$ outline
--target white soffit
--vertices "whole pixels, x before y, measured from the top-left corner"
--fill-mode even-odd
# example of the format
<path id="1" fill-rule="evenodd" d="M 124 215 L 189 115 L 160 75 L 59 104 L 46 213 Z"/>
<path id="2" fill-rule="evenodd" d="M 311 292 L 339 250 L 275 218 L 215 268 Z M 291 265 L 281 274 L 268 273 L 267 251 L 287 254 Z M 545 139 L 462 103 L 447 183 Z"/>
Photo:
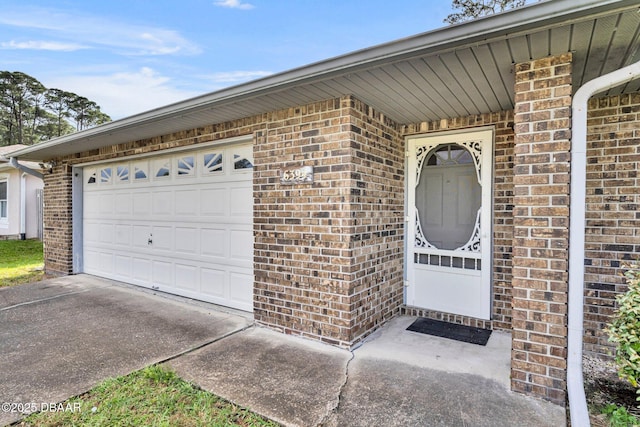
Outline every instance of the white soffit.
<path id="1" fill-rule="evenodd" d="M 630 0 L 550 0 L 463 24 L 449 27 L 367 49 L 191 99 L 39 144 L 17 152 L 17 156 L 24 159 L 42 160 L 199 127 L 345 95 L 352 95 L 380 111 L 398 123 L 405 124 L 513 109 L 514 64 L 533 59 L 570 52 L 574 54 L 573 71 L 574 90 L 596 77 L 640 60 L 640 15 L 637 2 Z M 633 82 L 611 89 L 606 94 L 630 93 L 640 90 L 640 81 Z"/>

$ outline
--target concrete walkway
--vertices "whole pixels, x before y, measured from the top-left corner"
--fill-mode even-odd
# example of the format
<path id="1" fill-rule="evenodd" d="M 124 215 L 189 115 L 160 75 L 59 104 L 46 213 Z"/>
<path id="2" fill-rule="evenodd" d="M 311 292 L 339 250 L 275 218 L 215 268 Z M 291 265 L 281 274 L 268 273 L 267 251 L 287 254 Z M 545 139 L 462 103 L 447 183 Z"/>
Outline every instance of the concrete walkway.
<path id="1" fill-rule="evenodd" d="M 179 375 L 218 395 L 251 409 L 287 426 L 485 426 L 489 427 L 506 426 L 564 426 L 566 421 L 564 408 L 509 391 L 510 338 L 508 334 L 495 333 L 485 347 L 405 331 L 414 318 L 401 317 L 393 320 L 367 340 L 362 346 L 352 352 L 257 327 L 251 328 L 173 360 L 168 363 Z"/>
<path id="2" fill-rule="evenodd" d="M 0 402 L 58 402 L 86 391 L 103 379 L 128 373 L 153 363 L 164 362 L 183 377 L 218 395 L 288 426 L 565 426 L 564 408 L 509 391 L 510 336 L 494 332 L 487 346 L 477 346 L 406 331 L 413 318 L 397 317 L 371 336 L 357 350 L 349 351 L 253 326 L 251 319 L 244 314 L 179 298 L 156 295 L 152 292 L 81 274 L 0 291 Z M 0 426 L 14 421 L 21 415 L 0 412 Z"/>

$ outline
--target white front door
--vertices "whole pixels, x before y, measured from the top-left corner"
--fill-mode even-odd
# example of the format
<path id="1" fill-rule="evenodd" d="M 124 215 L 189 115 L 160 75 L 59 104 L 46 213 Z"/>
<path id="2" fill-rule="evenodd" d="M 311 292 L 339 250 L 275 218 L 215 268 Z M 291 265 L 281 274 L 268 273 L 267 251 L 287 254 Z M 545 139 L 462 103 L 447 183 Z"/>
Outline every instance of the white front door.
<path id="1" fill-rule="evenodd" d="M 491 269 L 492 168 L 493 130 L 484 128 L 472 131 L 411 136 L 407 140 L 408 159 L 407 170 L 407 278 L 406 299 L 407 305 L 422 308 L 490 320 L 491 298 Z"/>

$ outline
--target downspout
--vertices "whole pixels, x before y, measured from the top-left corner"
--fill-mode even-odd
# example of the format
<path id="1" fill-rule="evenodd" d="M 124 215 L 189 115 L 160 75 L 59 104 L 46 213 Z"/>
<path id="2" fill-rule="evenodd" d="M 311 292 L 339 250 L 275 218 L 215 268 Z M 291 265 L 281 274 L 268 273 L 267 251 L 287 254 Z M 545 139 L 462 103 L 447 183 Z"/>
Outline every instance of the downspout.
<path id="1" fill-rule="evenodd" d="M 20 187 L 20 240 L 26 240 L 26 201 L 27 181 L 26 183 L 27 174 L 22 172 L 21 176 Z"/>
<path id="2" fill-rule="evenodd" d="M 11 157 L 10 159 L 9 157 L 9 164 L 13 167 L 23 172 L 36 177 L 40 179 L 43 179 L 43 174 L 18 163 L 17 159 L 15 157 Z"/>
<path id="3" fill-rule="evenodd" d="M 584 264 L 585 240 L 586 171 L 587 121 L 588 100 L 595 94 L 625 83 L 640 77 L 640 61 L 633 64 L 597 78 L 586 83 L 574 94 L 572 105 L 572 133 L 571 156 L 569 251 L 568 302 L 568 338 L 567 383 L 571 424 L 575 426 L 589 426 L 590 422 L 584 389 L 582 364 L 584 304 Z"/>

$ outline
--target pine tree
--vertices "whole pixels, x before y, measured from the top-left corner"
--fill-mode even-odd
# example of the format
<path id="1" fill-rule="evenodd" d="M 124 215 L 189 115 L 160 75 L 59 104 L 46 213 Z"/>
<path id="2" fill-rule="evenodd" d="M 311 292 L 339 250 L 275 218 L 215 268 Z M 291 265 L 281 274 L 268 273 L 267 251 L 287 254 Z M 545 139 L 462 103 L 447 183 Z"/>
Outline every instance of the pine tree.
<path id="1" fill-rule="evenodd" d="M 29 145 L 104 123 L 111 120 L 109 116 L 102 112 L 96 103 L 76 94 L 57 89 L 48 89 L 36 79 L 24 73 L 18 72 L 0 71 L 0 146 L 19 144 L 25 144 Z"/>

